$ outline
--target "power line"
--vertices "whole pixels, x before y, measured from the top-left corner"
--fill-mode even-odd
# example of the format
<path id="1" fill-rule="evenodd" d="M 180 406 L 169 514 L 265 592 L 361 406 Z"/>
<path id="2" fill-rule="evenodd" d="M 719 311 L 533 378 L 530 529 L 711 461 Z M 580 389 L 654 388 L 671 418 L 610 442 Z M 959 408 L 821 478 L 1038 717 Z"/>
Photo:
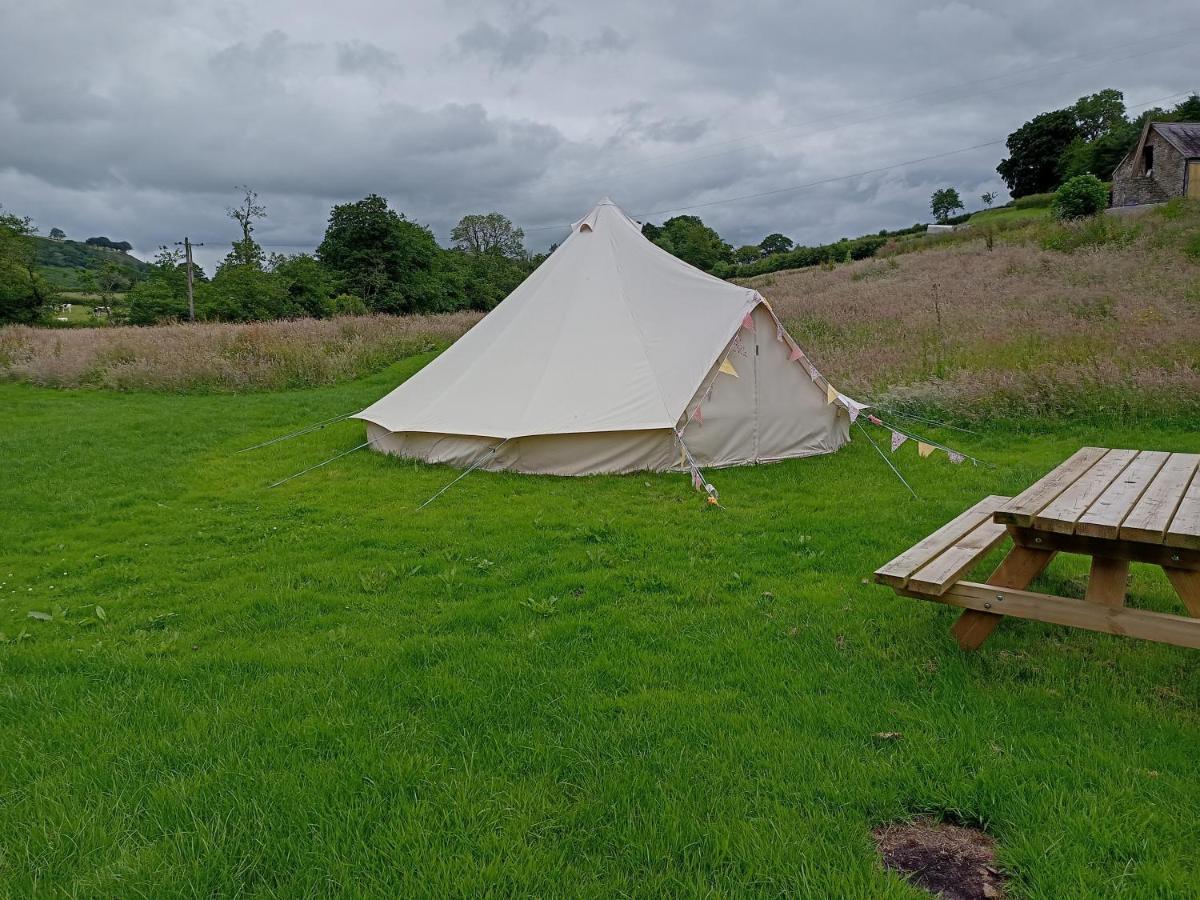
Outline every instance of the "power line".
<path id="1" fill-rule="evenodd" d="M 951 102 L 975 96 L 992 94 L 1045 80 L 1046 75 L 1028 78 L 985 91 L 961 93 L 961 89 L 1048 68 L 1054 68 L 1073 58 L 1068 57 L 1058 61 L 959 84 L 949 89 L 958 93 L 946 97 L 944 88 L 933 89 L 882 103 L 860 108 L 855 114 L 878 109 L 889 109 L 885 114 L 864 119 L 852 118 L 808 133 L 823 133 L 852 125 L 882 120 L 894 115 L 894 107 L 927 97 L 942 95 L 941 102 Z M 777 134 L 824 123 L 829 120 L 822 117 L 708 145 L 708 147 L 693 147 L 650 158 L 650 162 L 700 150 L 759 142 L 764 135 Z M 631 169 L 612 169 L 595 177 L 618 177 L 711 159 L 738 151 L 740 146 L 733 149 L 700 156 L 692 156 L 655 165 L 641 166 Z M 1105 65 L 1188 46 L 1190 40 L 1170 46 L 1157 45 L 1147 50 L 1114 58 L 1101 58 L 1085 65 L 1055 73 L 1061 75 L 1070 74 L 1100 65 Z M 1154 38 L 1141 40 L 1108 48 L 1105 52 L 1145 42 Z M 1182 33 L 1198 31 L 1200 26 L 1173 32 L 1169 37 L 1175 37 Z M 1075 58 L 1090 58 L 1090 55 L 1076 54 Z"/>
<path id="2" fill-rule="evenodd" d="M 686 211 L 779 194 L 807 190 L 827 184 L 843 181 L 930 161 L 1005 143 L 1008 138 L 999 138 L 991 141 L 852 173 L 827 178 L 792 186 L 687 205 L 632 214 L 634 218 L 643 219 L 653 216 Z M 1131 110 L 1150 106 L 1181 97 L 1188 96 L 1191 92 L 1186 91 L 1127 107 Z M 554 229 L 567 229 L 571 225 L 540 226 L 522 229 L 527 232 Z"/>

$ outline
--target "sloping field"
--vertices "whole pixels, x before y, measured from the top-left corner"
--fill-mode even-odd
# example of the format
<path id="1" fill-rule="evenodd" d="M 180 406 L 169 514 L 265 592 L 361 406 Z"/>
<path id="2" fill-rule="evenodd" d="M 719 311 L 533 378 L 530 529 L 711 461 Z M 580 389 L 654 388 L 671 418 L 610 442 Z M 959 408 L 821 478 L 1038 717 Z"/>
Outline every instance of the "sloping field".
<path id="1" fill-rule="evenodd" d="M 1177 204 L 1126 221 L 1107 218 L 1072 227 L 1040 222 L 991 232 L 994 246 L 988 250 L 986 229 L 975 229 L 930 242 L 921 250 L 824 270 L 816 268 L 767 275 L 747 282 L 764 293 L 825 372 L 838 373 L 844 390 L 909 408 L 974 420 L 998 419 L 1031 425 L 1040 417 L 1193 417 L 1200 412 L 1200 204 Z"/>

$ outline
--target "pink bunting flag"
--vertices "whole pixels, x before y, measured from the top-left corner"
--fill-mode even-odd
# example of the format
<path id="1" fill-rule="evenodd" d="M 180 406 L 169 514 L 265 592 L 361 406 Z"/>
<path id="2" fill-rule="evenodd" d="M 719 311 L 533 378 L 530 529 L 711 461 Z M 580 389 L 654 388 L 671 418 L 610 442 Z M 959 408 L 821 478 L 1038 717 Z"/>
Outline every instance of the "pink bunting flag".
<path id="1" fill-rule="evenodd" d="M 701 406 L 697 406 L 694 411 L 693 415 L 693 419 L 701 425 L 703 424 L 703 418 Z"/>
<path id="2" fill-rule="evenodd" d="M 798 346 L 792 349 L 789 357 L 789 361 L 796 361 L 802 358 L 803 354 Z"/>
<path id="3" fill-rule="evenodd" d="M 696 490 L 702 490 L 704 484 L 703 479 L 697 469 L 693 468 L 692 471 L 692 481 L 693 485 Z"/>
<path id="4" fill-rule="evenodd" d="M 882 421 L 877 417 L 873 415 L 868 415 L 868 421 L 877 426 L 883 427 Z"/>
<path id="5" fill-rule="evenodd" d="M 753 321 L 752 314 L 748 312 L 744 317 L 742 323 L 742 327 L 753 332 L 755 326 Z"/>
<path id="6" fill-rule="evenodd" d="M 951 463 L 956 464 L 961 464 L 964 460 L 964 455 L 960 453 L 952 451 L 948 451 L 948 456 Z"/>
<path id="7" fill-rule="evenodd" d="M 908 440 L 908 437 L 898 432 L 893 431 L 891 439 L 891 450 L 893 453 Z"/>

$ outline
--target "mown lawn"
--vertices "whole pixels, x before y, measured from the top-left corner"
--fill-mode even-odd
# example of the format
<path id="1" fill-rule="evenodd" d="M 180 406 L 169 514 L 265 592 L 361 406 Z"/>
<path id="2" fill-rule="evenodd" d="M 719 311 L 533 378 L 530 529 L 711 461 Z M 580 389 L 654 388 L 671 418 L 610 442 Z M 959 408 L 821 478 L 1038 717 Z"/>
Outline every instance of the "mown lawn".
<path id="1" fill-rule="evenodd" d="M 1018 897 L 1194 896 L 1200 868 L 1200 654 L 1033 623 L 1007 622 L 978 655 L 962 655 L 949 637 L 950 609 L 900 598 L 868 581 L 875 567 L 986 493 L 1016 492 L 1083 443 L 1198 451 L 1196 431 L 1108 426 L 1044 429 L 1033 437 L 993 433 L 956 440 L 997 467 L 955 466 L 902 449 L 900 464 L 924 500 L 914 503 L 862 438 L 836 456 L 712 474 L 729 508 L 706 510 L 681 475 L 557 479 L 475 473 L 419 514 L 413 509 L 456 473 L 360 452 L 272 491 L 264 485 L 362 441 L 357 422 L 245 455 L 238 448 L 372 401 L 427 356 L 361 381 L 305 392 L 216 396 L 57 391 L 0 384 L 0 527 L 0 761 L 0 895 L 139 896 L 919 896 L 877 864 L 870 827 L 926 811 L 988 826 Z M 1161 574 L 1135 566 L 1133 592 L 1156 609 L 1176 608 Z M 1063 559 L 1048 573 L 1054 589 L 1082 594 L 1083 562 Z"/>

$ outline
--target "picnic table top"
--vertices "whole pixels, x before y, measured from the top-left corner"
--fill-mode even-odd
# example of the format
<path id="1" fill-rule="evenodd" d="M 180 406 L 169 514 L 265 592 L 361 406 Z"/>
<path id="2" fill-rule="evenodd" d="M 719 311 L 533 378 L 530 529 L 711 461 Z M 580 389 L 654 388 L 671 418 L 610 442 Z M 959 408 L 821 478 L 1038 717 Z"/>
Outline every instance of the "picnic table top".
<path id="1" fill-rule="evenodd" d="M 1085 446 L 1033 485 L 993 512 L 995 523 L 1063 534 L 1145 543 L 1200 550 L 1200 454 L 1091 447 Z"/>

